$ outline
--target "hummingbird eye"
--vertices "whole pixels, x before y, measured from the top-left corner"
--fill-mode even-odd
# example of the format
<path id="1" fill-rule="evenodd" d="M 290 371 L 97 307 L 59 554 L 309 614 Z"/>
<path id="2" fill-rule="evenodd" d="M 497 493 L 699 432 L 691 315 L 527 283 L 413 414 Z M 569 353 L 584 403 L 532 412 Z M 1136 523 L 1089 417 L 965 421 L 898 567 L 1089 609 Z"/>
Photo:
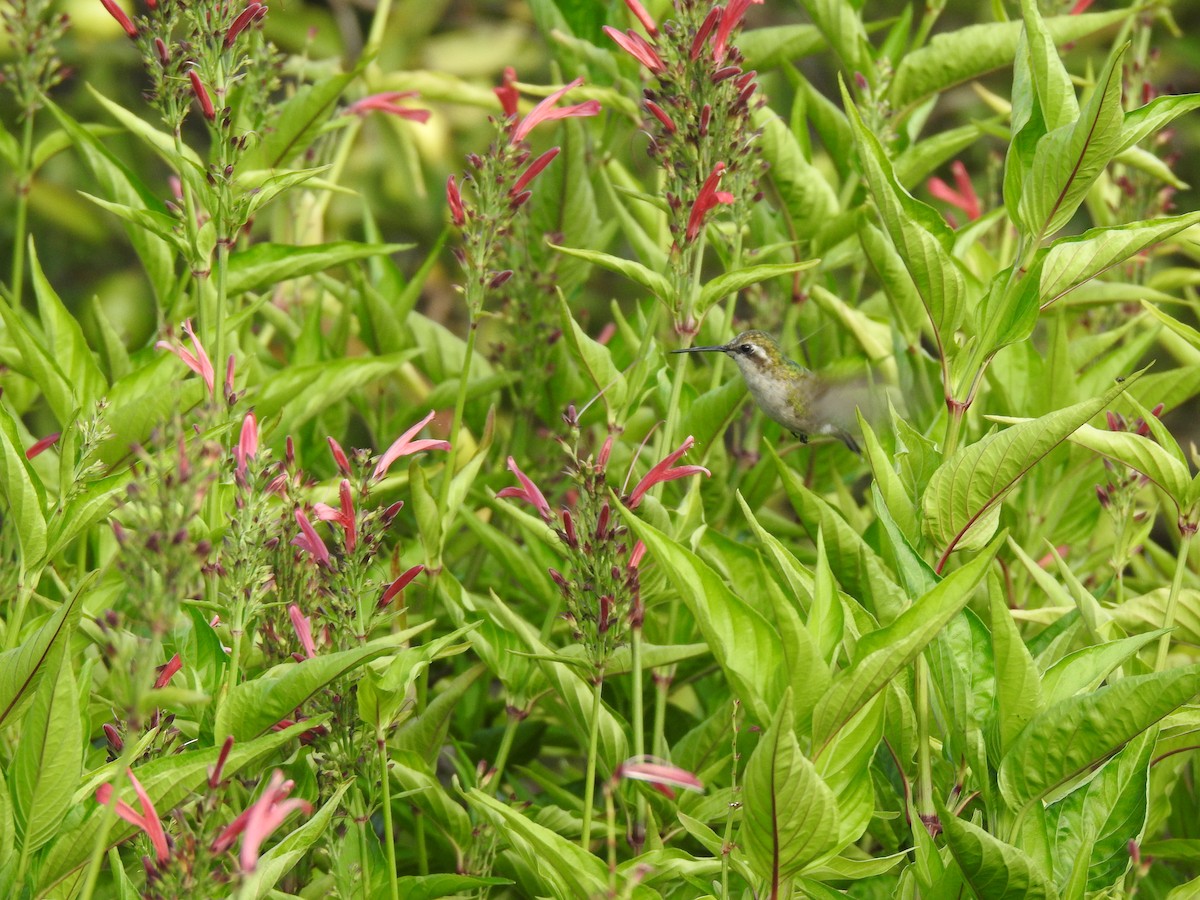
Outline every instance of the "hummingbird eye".
<path id="1" fill-rule="evenodd" d="M 754 349 L 754 345 L 748 343 L 740 346 L 739 350 L 742 354 L 749 355 L 753 353 Z"/>

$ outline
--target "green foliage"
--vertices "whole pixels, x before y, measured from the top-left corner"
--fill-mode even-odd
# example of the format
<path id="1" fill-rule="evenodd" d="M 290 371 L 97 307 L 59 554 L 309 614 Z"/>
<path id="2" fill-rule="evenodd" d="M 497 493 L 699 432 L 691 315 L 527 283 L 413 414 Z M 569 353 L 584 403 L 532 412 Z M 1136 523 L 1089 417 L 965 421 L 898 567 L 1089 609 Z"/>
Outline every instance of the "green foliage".
<path id="1" fill-rule="evenodd" d="M 1188 82 L 1191 11 L 1136 4 L 1072 14 L 1033 0 L 1008 8 L 807 0 L 794 7 L 678 2 L 506 6 L 378 5 L 361 24 L 312 6 L 165 2 L 62 21 L 46 0 L 19 0 L 6 8 L 0 113 L 0 690 L 0 885 L 13 897 L 634 897 L 1190 897 L 1200 882 L 1200 803 L 1195 778 L 1200 688 L 1200 483 L 1193 449 L 1200 368 L 1196 122 L 1200 94 L 1161 95 L 1162 84 Z M 751 328 L 769 332 L 803 371 L 769 356 L 669 351 L 721 346 Z M 790 404 L 813 432 L 797 443 L 755 404 Z M 830 437 L 851 423 L 861 455 Z"/>

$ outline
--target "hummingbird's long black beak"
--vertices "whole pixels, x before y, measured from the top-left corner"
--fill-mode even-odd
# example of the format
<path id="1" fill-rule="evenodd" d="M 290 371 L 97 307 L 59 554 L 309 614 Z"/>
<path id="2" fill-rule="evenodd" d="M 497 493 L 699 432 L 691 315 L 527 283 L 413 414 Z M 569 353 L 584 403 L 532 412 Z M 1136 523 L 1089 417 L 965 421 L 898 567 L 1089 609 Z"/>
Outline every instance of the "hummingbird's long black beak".
<path id="1" fill-rule="evenodd" d="M 708 346 L 684 348 L 672 350 L 671 353 L 715 352 L 727 352 L 729 349 L 728 345 L 722 345 L 720 346 Z"/>

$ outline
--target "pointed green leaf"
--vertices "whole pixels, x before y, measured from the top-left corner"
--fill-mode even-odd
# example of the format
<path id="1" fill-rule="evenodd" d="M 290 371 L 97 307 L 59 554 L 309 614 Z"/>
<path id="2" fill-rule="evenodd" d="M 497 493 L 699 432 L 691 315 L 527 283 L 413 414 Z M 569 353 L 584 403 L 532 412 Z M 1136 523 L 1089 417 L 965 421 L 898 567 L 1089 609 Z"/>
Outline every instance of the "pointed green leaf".
<path id="1" fill-rule="evenodd" d="M 552 248 L 568 255 L 582 259 L 623 275 L 643 287 L 663 301 L 668 302 L 673 298 L 673 291 L 666 277 L 637 262 L 597 251 L 573 248 L 550 244 Z"/>
<path id="2" fill-rule="evenodd" d="M 305 276 L 354 261 L 398 252 L 412 246 L 404 244 L 368 244 L 351 241 L 340 241 L 322 244 L 301 246 L 269 243 L 257 243 L 230 255 L 226 289 L 232 294 L 262 291 L 280 282 Z"/>
<path id="3" fill-rule="evenodd" d="M 1177 117 L 1200 108 L 1200 93 L 1179 95 L 1166 95 L 1155 98 L 1150 103 L 1126 113 L 1120 141 L 1118 145 L 1118 152 L 1122 152 L 1131 148 L 1145 138 L 1158 133 Z"/>
<path id="4" fill-rule="evenodd" d="M 1090 694 L 1074 696 L 1048 707 L 1036 716 L 1014 742 L 1002 760 L 999 771 L 999 785 L 1006 800 L 1014 810 L 1044 799 L 1113 754 L 1126 743 L 1200 693 L 1200 664 L 1145 675 L 1123 678 Z"/>
<path id="5" fill-rule="evenodd" d="M 954 549 L 978 547 L 991 538 L 997 524 L 999 504 L 1005 495 L 1032 466 L 1094 416 L 1105 409 L 1133 381 L 1134 377 L 1116 385 L 1103 395 L 988 435 L 976 443 L 962 449 L 939 467 L 930 481 L 923 499 L 927 529 L 937 546 L 944 548 L 938 570 Z"/>
<path id="6" fill-rule="evenodd" d="M 77 320 L 66 308 L 46 277 L 31 238 L 29 245 L 30 274 L 38 304 L 39 314 L 49 351 L 59 364 L 72 387 L 76 406 L 88 411 L 109 387 L 94 358 Z"/>
<path id="7" fill-rule="evenodd" d="M 821 748 L 841 728 L 902 669 L 909 664 L 934 637 L 966 604 L 988 569 L 999 547 L 999 538 L 989 548 L 949 575 L 902 613 L 888 626 L 862 636 L 855 650 L 855 659 L 849 667 L 836 675 L 832 685 L 818 704 L 813 715 L 813 747 Z"/>
<path id="8" fill-rule="evenodd" d="M 47 529 L 44 507 L 44 492 L 39 477 L 26 458 L 23 448 L 16 444 L 16 427 L 7 408 L 0 405 L 0 489 L 7 503 L 6 527 L 15 530 L 20 549 L 21 567 L 31 574 L 45 556 L 47 544 Z M 4 705 L 0 702 L 0 725 L 4 720 Z M 0 300 L 0 308 L 7 308 Z"/>
<path id="9" fill-rule="evenodd" d="M 1164 448 L 1147 437 L 1131 432 L 1115 432 L 1084 425 L 1069 436 L 1072 442 L 1137 470 L 1161 487 L 1183 511 L 1190 506 L 1195 488 L 1187 466 Z"/>
<path id="10" fill-rule="evenodd" d="M 813 764 L 803 753 L 796 738 L 790 688 L 785 694 L 771 725 L 756 747 L 747 765 L 743 785 L 743 822 L 739 834 L 739 844 L 744 847 L 752 867 L 764 881 L 775 883 L 799 873 L 815 861 L 835 850 L 839 831 L 838 812 L 836 798 L 817 773 Z"/>
<path id="11" fill-rule="evenodd" d="M 765 264 L 751 266 L 724 273 L 711 280 L 702 288 L 697 312 L 703 313 L 714 303 L 732 293 L 739 291 L 748 286 L 780 276 L 790 274 L 808 269 L 818 264 L 820 260 L 807 260 L 793 263 Z"/>
<path id="12" fill-rule="evenodd" d="M 1056 900 L 1058 893 L 1054 885 L 1038 867 L 1033 859 L 1022 850 L 1000 840 L 977 826 L 958 818 L 944 808 L 939 810 L 939 818 L 943 827 L 947 844 L 976 895 L 991 900 Z"/>
<path id="13" fill-rule="evenodd" d="M 998 577 L 992 574 L 989 578 L 989 588 L 994 666 L 996 682 L 996 735 L 1001 755 L 1006 751 L 1032 718 L 1044 707 L 1038 670 L 1009 610 Z"/>
<path id="14" fill-rule="evenodd" d="M 626 399 L 626 382 L 623 374 L 613 361 L 611 352 L 608 347 L 590 338 L 576 322 L 564 295 L 558 291 L 560 324 L 572 356 L 602 397 L 606 407 L 611 410 L 622 409 Z"/>

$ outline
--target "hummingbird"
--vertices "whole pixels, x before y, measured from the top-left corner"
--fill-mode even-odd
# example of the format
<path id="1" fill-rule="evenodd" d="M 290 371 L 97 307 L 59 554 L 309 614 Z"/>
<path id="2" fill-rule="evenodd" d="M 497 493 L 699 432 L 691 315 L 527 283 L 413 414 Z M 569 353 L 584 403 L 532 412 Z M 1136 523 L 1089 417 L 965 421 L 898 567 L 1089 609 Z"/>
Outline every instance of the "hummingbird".
<path id="1" fill-rule="evenodd" d="M 739 334 L 725 345 L 684 348 L 670 351 L 674 353 L 723 352 L 735 361 L 750 392 L 760 409 L 771 419 L 790 431 L 803 443 L 807 443 L 810 435 L 828 435 L 838 438 L 855 454 L 862 452 L 846 425 L 847 419 L 844 401 L 849 399 L 834 389 L 834 385 L 783 354 L 776 340 L 763 331 L 751 330 Z"/>

